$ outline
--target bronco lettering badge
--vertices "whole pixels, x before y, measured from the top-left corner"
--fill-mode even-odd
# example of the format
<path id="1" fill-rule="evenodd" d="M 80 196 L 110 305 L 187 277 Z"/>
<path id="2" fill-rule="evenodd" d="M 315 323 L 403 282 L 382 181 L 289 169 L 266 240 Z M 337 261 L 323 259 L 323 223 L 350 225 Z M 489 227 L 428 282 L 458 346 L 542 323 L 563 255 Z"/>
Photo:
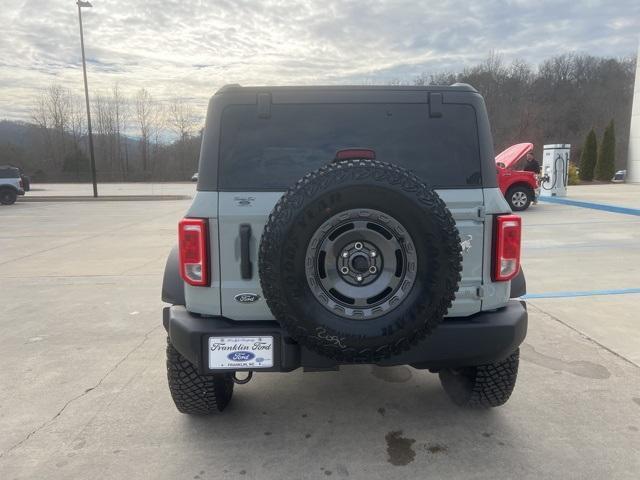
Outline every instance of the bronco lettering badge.
<path id="1" fill-rule="evenodd" d="M 260 297 L 258 294 L 250 293 L 243 293 L 239 294 L 234 297 L 237 302 L 242 303 L 253 303 L 260 299 Z"/>

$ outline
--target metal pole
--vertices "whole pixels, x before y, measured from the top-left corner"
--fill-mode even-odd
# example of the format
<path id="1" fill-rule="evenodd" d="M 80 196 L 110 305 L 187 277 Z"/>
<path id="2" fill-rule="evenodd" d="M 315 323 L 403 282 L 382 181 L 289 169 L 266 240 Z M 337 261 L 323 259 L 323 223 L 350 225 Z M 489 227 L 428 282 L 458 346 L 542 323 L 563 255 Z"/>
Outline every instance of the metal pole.
<path id="1" fill-rule="evenodd" d="M 93 188 L 93 197 L 98 197 L 95 160 L 91 121 L 90 110 L 90 106 L 88 88 L 86 68 L 85 54 L 83 36 L 83 31 L 81 9 L 80 2 L 77 2 L 79 19 L 81 45 L 83 69 L 85 96 L 86 101 L 88 133 L 89 139 L 90 160 Z"/>

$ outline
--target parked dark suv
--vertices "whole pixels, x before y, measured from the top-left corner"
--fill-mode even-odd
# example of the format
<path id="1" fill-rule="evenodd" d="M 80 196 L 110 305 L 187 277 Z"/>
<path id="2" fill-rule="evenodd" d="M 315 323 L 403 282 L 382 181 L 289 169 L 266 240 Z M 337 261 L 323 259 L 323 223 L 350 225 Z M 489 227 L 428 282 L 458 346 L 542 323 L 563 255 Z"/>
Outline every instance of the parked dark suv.
<path id="1" fill-rule="evenodd" d="M 178 230 L 178 245 L 170 254 L 165 271 L 162 300 L 169 303 L 162 316 L 168 334 L 167 361 L 169 388 L 178 410 L 194 415 L 222 411 L 231 399 L 234 383 L 245 383 L 254 372 L 287 372 L 303 367 L 305 371 L 335 370 L 344 364 L 406 365 L 439 373 L 443 387 L 457 405 L 493 408 L 506 402 L 515 386 L 519 348 L 527 330 L 527 306 L 519 298 L 526 291 L 520 264 L 521 218 L 512 214 L 498 186 L 489 124 L 483 98 L 468 84 L 445 87 L 224 87 L 210 100 L 200 157 L 197 193 Z M 243 379 L 237 372 L 249 372 Z"/>

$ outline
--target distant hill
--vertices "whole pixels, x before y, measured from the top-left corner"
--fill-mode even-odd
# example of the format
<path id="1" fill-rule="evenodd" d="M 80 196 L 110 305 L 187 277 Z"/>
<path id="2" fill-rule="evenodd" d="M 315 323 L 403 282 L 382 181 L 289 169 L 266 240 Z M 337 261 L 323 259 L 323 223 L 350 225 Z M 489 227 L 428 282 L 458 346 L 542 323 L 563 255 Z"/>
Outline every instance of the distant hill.
<path id="1" fill-rule="evenodd" d="M 0 144 L 5 144 L 10 143 L 23 148 L 28 147 L 33 138 L 33 134 L 37 134 L 39 127 L 33 123 L 4 120 L 0 120 Z"/>

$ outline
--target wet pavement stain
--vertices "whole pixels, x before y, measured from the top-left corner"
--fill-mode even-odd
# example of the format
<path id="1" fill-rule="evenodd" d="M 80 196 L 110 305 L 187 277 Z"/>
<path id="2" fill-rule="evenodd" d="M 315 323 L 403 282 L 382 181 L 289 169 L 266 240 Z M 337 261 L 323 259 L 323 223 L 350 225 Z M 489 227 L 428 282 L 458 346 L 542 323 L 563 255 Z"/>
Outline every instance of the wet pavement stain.
<path id="1" fill-rule="evenodd" d="M 407 366 L 384 367 L 373 365 L 371 371 L 372 375 L 381 380 L 392 383 L 401 383 L 406 382 L 411 379 L 412 375 L 411 371 Z"/>
<path id="2" fill-rule="evenodd" d="M 437 444 L 433 444 L 428 446 L 427 445 L 427 449 L 430 453 L 435 454 L 447 452 L 448 448 L 446 445 Z"/>
<path id="3" fill-rule="evenodd" d="M 377 409 L 377 411 L 381 416 L 385 416 L 386 410 L 384 407 L 381 407 Z"/>
<path id="4" fill-rule="evenodd" d="M 537 352 L 530 344 L 522 344 L 520 348 L 521 352 L 521 359 L 525 360 L 540 366 L 553 370 L 566 372 L 580 377 L 603 380 L 608 379 L 611 375 L 607 368 L 602 365 L 587 361 L 566 361 Z"/>
<path id="5" fill-rule="evenodd" d="M 412 447 L 416 440 L 413 439 L 402 437 L 402 430 L 399 431 L 393 431 L 386 434 L 385 437 L 387 444 L 388 462 L 396 466 L 403 466 L 408 464 L 415 459 L 416 454 Z"/>

